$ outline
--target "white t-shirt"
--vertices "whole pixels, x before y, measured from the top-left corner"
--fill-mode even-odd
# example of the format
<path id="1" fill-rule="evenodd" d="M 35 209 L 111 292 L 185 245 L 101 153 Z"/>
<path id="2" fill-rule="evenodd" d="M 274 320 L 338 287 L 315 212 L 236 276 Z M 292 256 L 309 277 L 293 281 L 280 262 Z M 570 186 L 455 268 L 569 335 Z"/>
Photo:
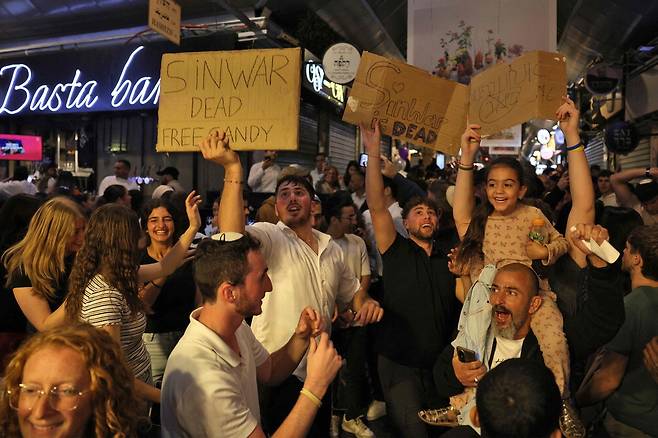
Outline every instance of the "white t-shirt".
<path id="1" fill-rule="evenodd" d="M 494 354 L 493 360 L 491 363 L 491 369 L 495 368 L 498 365 L 506 360 L 514 358 L 520 358 L 523 344 L 525 338 L 517 340 L 512 340 L 496 336 L 496 348 Z"/>
<path id="2" fill-rule="evenodd" d="M 355 234 L 345 234 L 344 236 L 338 239 L 332 239 L 338 244 L 342 250 L 345 264 L 347 265 L 359 280 L 364 276 L 367 276 L 371 274 L 367 250 L 364 240 Z"/>
<path id="3" fill-rule="evenodd" d="M 351 193 L 351 197 L 358 210 L 361 209 L 362 205 L 364 204 L 366 200 L 366 196 L 364 191 L 363 196 L 359 196 L 356 192 Z"/>
<path id="4" fill-rule="evenodd" d="M 263 171 L 263 162 L 261 161 L 253 165 L 250 170 L 248 177 L 248 185 L 254 192 L 261 193 L 275 193 L 277 182 L 281 169 L 278 165 L 274 164 Z"/>
<path id="5" fill-rule="evenodd" d="M 37 187 L 32 183 L 26 180 L 16 181 L 18 180 L 13 180 L 5 182 L 0 182 L 0 195 L 1 195 L 7 198 L 19 194 L 26 194 L 33 195 L 37 193 Z"/>
<path id="6" fill-rule="evenodd" d="M 342 251 L 329 235 L 313 230 L 314 235 L 318 241 L 318 255 L 287 226 L 282 221 L 275 224 L 260 222 L 247 227 L 246 231 L 261 242 L 261 251 L 266 261 L 274 289 L 265 295 L 262 307 L 262 314 L 253 318 L 251 327 L 255 336 L 269 352 L 275 352 L 287 343 L 294 332 L 301 313 L 305 307 L 310 306 L 317 310 L 324 319 L 327 331 L 331 331 L 331 318 L 337 301 L 342 304 L 349 304 L 359 287 L 359 281 L 343 261 Z M 306 378 L 306 357 L 304 357 L 294 373 L 301 381 Z"/>
<path id="7" fill-rule="evenodd" d="M 112 175 L 104 178 L 99 185 L 98 190 L 98 195 L 101 196 L 104 194 L 106 188 L 112 185 L 120 185 L 124 186 L 128 190 L 140 190 L 140 186 L 134 182 L 127 179 L 121 178 Z"/>
<path id="8" fill-rule="evenodd" d="M 260 422 L 260 416 L 257 383 L 257 368 L 267 360 L 269 354 L 255 338 L 247 324 L 243 322 L 236 332 L 240 353 L 236 353 L 213 331 L 197 320 L 202 309 L 197 309 L 190 315 L 190 324 L 168 359 L 163 381 L 161 400 L 161 424 L 163 437 L 207 437 L 244 438 L 251 434 Z"/>

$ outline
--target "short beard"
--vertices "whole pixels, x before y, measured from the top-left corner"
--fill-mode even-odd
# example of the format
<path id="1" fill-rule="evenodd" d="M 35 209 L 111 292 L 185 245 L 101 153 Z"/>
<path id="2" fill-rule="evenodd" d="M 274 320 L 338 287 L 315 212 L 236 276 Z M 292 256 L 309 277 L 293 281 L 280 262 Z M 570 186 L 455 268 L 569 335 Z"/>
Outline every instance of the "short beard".
<path id="1" fill-rule="evenodd" d="M 433 241 L 434 239 L 434 232 L 428 237 L 425 236 L 419 232 L 409 230 L 409 235 L 420 241 L 429 243 Z"/>
<path id="2" fill-rule="evenodd" d="M 495 322 L 494 325 L 494 332 L 495 336 L 510 340 L 514 340 L 517 330 L 516 326 L 513 320 L 511 324 L 504 328 L 499 328 Z"/>

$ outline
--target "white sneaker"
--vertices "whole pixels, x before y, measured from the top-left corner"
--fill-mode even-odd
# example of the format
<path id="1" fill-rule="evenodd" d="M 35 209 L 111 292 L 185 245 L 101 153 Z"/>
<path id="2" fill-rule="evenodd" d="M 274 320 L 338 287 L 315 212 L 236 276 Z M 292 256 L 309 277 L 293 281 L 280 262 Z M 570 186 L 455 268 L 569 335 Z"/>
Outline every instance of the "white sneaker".
<path id="1" fill-rule="evenodd" d="M 366 417 L 368 421 L 373 421 L 378 419 L 386 415 L 386 405 L 384 401 L 373 400 L 369 406 L 367 412 Z"/>
<path id="2" fill-rule="evenodd" d="M 330 430 L 330 436 L 333 438 L 339 438 L 340 436 L 340 431 L 341 417 L 337 415 L 332 415 L 331 417 Z"/>
<path id="3" fill-rule="evenodd" d="M 361 419 L 361 417 L 351 420 L 347 420 L 345 416 L 343 416 L 342 426 L 342 430 L 350 433 L 354 435 L 358 438 L 375 438 L 374 434 Z"/>

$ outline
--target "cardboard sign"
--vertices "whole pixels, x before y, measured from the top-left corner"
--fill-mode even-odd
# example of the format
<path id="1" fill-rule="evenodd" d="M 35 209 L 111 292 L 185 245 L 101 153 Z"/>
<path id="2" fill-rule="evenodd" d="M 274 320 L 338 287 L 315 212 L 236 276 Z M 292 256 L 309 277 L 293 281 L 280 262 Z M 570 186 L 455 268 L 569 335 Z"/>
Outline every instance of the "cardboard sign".
<path id="1" fill-rule="evenodd" d="M 198 143 L 215 129 L 222 129 L 228 137 L 230 146 L 236 150 L 297 150 L 298 144 L 300 93 L 300 74 L 301 52 L 300 48 L 272 49 L 165 54 L 162 58 L 161 69 L 161 91 L 158 116 L 158 131 L 157 152 L 178 152 L 198 150 Z"/>
<path id="2" fill-rule="evenodd" d="M 510 64 L 503 63 L 493 66 L 473 77 L 470 84 L 469 113 L 469 122 L 481 125 L 481 135 L 489 135 L 534 118 L 547 119 L 554 119 L 556 111 L 562 103 L 561 98 L 566 92 L 566 59 L 560 54 L 541 51 L 532 51 L 518 58 Z"/>
<path id="3" fill-rule="evenodd" d="M 151 29 L 159 33 L 177 45 L 180 45 L 180 33 L 181 7 L 173 0 L 149 0 L 148 25 Z"/>
<path id="4" fill-rule="evenodd" d="M 357 125 L 362 123 L 371 126 L 374 118 L 379 121 L 383 133 L 420 146 L 428 147 L 455 155 L 459 149 L 461 135 L 465 128 L 468 106 L 468 87 L 459 83 L 436 77 L 425 71 L 399 61 L 392 60 L 364 51 L 354 83 L 343 116 L 344 121 Z"/>

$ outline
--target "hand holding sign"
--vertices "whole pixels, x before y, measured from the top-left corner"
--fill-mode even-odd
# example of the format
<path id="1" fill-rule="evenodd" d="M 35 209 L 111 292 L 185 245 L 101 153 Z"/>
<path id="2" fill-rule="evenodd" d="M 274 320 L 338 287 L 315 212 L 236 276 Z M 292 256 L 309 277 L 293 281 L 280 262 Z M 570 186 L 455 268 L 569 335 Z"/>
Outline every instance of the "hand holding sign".
<path id="1" fill-rule="evenodd" d="M 215 130 L 200 143 L 199 147 L 205 159 L 219 164 L 225 168 L 236 166 L 240 166 L 240 162 L 238 154 L 229 147 L 229 141 L 226 135 L 223 131 Z"/>
<path id="2" fill-rule="evenodd" d="M 619 252 L 608 242 L 609 237 L 607 229 L 598 225 L 586 224 L 578 224 L 571 227 L 570 231 L 573 243 L 579 250 L 585 254 L 592 265 L 596 267 L 605 267 L 609 263 L 614 263 L 619 256 Z"/>
<path id="3" fill-rule="evenodd" d="M 565 135 L 567 139 L 573 138 L 579 136 L 579 112 L 576 108 L 574 102 L 567 96 L 562 97 L 562 104 L 555 113 L 556 117 L 559 122 L 559 127 Z"/>
<path id="4" fill-rule="evenodd" d="M 461 137 L 461 163 L 465 165 L 471 165 L 473 162 L 480 146 L 481 136 L 478 131 L 481 127 L 476 124 L 469 124 Z"/>
<path id="5" fill-rule="evenodd" d="M 369 157 L 370 158 L 375 157 L 379 157 L 380 152 L 380 148 L 381 136 L 379 122 L 378 120 L 374 120 L 374 129 L 371 129 L 362 123 L 361 127 L 360 127 L 362 142 Z"/>

